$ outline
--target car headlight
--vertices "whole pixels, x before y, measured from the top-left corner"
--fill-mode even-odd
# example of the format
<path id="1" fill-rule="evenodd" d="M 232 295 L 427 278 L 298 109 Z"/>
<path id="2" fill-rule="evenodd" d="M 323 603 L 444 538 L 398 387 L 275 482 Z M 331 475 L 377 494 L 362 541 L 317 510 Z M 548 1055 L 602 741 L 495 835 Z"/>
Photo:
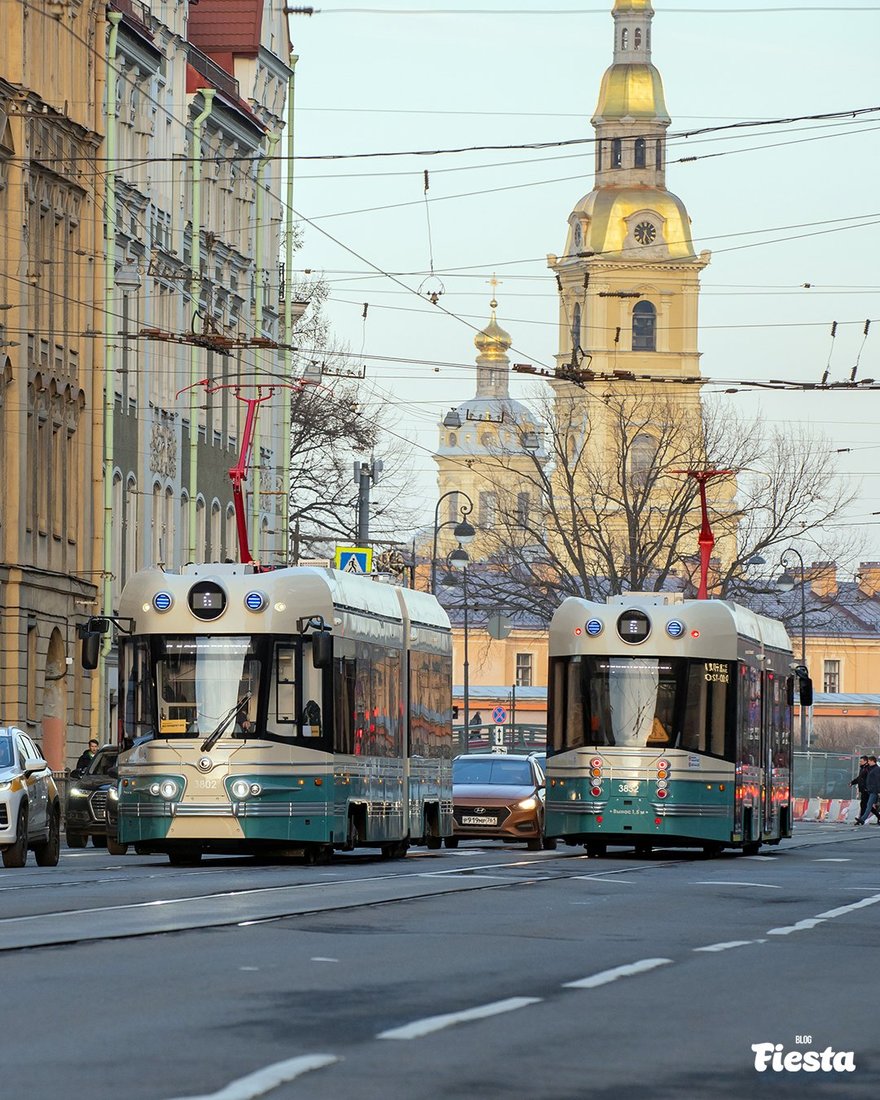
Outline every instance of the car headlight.
<path id="1" fill-rule="evenodd" d="M 12 787 L 12 781 L 4 781 L 0 783 L 0 792 L 9 791 Z"/>
<path id="2" fill-rule="evenodd" d="M 517 808 L 525 811 L 536 809 L 538 804 L 537 799 L 533 796 L 532 796 L 521 801 L 517 804 Z"/>
<path id="3" fill-rule="evenodd" d="M 113 800 L 118 800 L 119 795 L 118 788 L 114 786 L 110 786 L 107 791 L 107 795 L 108 799 Z"/>
<path id="4" fill-rule="evenodd" d="M 79 787 L 71 787 L 68 792 L 68 796 L 71 798 L 86 798 L 89 796 L 89 792 Z"/>

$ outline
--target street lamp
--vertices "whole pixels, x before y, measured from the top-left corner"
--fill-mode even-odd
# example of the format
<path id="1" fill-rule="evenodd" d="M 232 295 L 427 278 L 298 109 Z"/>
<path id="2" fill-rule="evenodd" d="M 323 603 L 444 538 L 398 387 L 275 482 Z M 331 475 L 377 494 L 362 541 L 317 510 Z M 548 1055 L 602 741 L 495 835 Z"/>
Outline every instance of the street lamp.
<path id="1" fill-rule="evenodd" d="M 805 567 L 802 555 L 794 548 L 788 548 L 782 555 L 780 560 L 784 571 L 776 580 L 776 586 L 780 591 L 789 592 L 795 587 L 796 581 L 786 566 L 786 557 L 790 554 L 797 558 L 800 570 L 801 604 L 801 627 L 800 650 L 802 667 L 806 668 L 806 613 L 805 590 Z M 806 751 L 808 747 L 806 715 L 806 707 L 801 700 L 800 707 L 800 743 L 801 751 Z M 798 679 L 803 679 L 799 674 Z"/>
<path id="2" fill-rule="evenodd" d="M 473 502 L 467 494 L 458 490 L 450 490 L 440 496 L 435 507 L 433 531 L 433 542 L 431 564 L 431 585 L 430 589 L 432 594 L 436 592 L 436 572 L 438 533 L 440 529 L 455 523 L 453 533 L 460 546 L 471 543 L 475 537 L 476 531 L 472 524 L 466 518 L 473 510 Z M 461 519 L 457 522 L 453 519 L 440 524 L 439 519 L 440 506 L 445 498 L 462 496 L 466 502 L 459 509 Z"/>
<path id="3" fill-rule="evenodd" d="M 464 725 L 464 751 L 467 751 L 470 719 L 469 704 L 469 665 L 468 642 L 468 613 L 469 609 L 468 592 L 468 574 L 469 556 L 464 547 L 460 546 L 448 555 L 447 562 L 451 568 L 443 580 L 444 586 L 452 587 L 457 585 L 458 579 L 456 575 L 452 570 L 460 571 L 462 575 L 463 597 L 463 709 Z"/>

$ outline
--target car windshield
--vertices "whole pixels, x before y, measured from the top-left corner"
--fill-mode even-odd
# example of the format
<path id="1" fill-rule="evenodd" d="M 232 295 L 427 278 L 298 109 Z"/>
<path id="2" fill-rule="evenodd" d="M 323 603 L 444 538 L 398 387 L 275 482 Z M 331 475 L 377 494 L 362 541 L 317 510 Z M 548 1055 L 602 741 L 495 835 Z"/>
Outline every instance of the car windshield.
<path id="1" fill-rule="evenodd" d="M 496 759 L 461 759 L 453 762 L 453 780 L 454 784 L 473 785 L 512 785 L 527 786 L 533 783 L 532 771 L 529 762 L 525 760 L 511 760 L 500 757 Z"/>
<path id="2" fill-rule="evenodd" d="M 87 770 L 87 774 L 95 776 L 101 776 L 110 777 L 110 769 L 115 768 L 117 760 L 117 753 L 114 751 L 99 751 L 92 760 Z"/>
<path id="3" fill-rule="evenodd" d="M 14 757 L 12 744 L 12 740 L 7 735 L 0 738 L 0 767 L 8 767 L 12 765 L 14 761 Z"/>

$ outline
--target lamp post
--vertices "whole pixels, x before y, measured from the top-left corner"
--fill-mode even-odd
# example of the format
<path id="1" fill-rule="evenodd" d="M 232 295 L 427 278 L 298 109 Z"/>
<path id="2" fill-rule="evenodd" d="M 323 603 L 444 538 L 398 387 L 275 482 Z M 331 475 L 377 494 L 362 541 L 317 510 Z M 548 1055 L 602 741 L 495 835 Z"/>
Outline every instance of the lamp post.
<path id="1" fill-rule="evenodd" d="M 433 595 L 436 591 L 436 575 L 438 534 L 440 529 L 455 523 L 453 534 L 461 546 L 472 542 L 476 534 L 476 530 L 466 517 L 473 511 L 473 502 L 467 494 L 458 490 L 449 490 L 440 496 L 435 507 L 433 531 L 433 540 L 431 564 L 431 583 L 430 590 Z M 461 518 L 458 522 L 450 520 L 440 524 L 439 519 L 440 506 L 444 500 L 453 496 L 462 496 L 466 502 L 459 509 Z"/>
<path id="2" fill-rule="evenodd" d="M 459 582 L 453 570 L 461 571 L 462 575 L 463 597 L 463 709 L 465 737 L 463 751 L 467 751 L 468 743 L 470 714 L 469 709 L 469 665 L 468 642 L 468 613 L 469 609 L 468 590 L 468 575 L 469 555 L 463 547 L 459 546 L 448 555 L 447 561 L 451 568 L 450 572 L 443 578 L 443 585 L 453 587 Z"/>
<path id="3" fill-rule="evenodd" d="M 798 560 L 800 573 L 801 600 L 800 645 L 801 663 L 806 668 L 806 614 L 805 591 L 805 567 L 802 555 L 794 548 L 788 548 L 782 555 L 780 560 L 784 570 L 776 582 L 777 588 L 784 592 L 790 591 L 795 587 L 796 581 L 786 566 L 786 557 L 793 554 Z M 801 751 L 807 751 L 808 747 L 806 712 L 806 706 L 801 701 L 800 706 L 800 745 Z"/>

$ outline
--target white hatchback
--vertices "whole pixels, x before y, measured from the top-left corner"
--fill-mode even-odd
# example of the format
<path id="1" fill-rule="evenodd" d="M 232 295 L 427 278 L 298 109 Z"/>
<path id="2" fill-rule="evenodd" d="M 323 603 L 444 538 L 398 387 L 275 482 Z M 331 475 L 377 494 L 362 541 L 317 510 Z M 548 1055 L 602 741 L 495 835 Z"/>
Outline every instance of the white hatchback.
<path id="1" fill-rule="evenodd" d="M 60 843 L 61 804 L 49 765 L 32 739 L 22 729 L 0 726 L 0 853 L 5 867 L 22 867 L 26 864 L 28 849 L 33 849 L 39 866 L 56 866 L 59 860 Z"/>

